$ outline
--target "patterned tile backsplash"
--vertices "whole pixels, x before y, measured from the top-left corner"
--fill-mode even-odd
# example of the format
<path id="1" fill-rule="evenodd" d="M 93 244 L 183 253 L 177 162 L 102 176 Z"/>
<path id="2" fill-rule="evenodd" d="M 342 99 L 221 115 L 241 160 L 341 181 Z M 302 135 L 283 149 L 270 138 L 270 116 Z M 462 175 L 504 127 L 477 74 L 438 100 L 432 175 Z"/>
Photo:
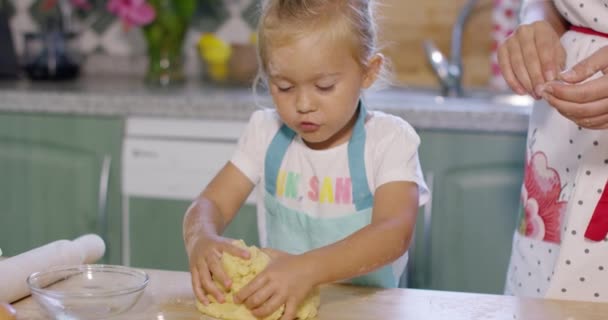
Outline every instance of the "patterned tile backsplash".
<path id="1" fill-rule="evenodd" d="M 106 10 L 107 0 L 88 0 L 90 6 L 88 10 L 73 8 L 69 25 L 79 33 L 76 42 L 81 52 L 88 56 L 123 57 L 127 59 L 144 56 L 145 46 L 140 28 L 135 27 L 126 30 L 120 20 Z M 202 32 L 213 32 L 219 37 L 228 42 L 241 43 L 248 42 L 257 22 L 259 0 L 199 0 L 198 7 L 186 38 L 185 49 L 187 62 L 197 57 L 196 44 Z M 22 55 L 24 48 L 24 35 L 28 32 L 36 32 L 42 29 L 50 14 L 60 15 L 58 11 L 45 11 L 44 6 L 61 0 L 0 0 L 0 8 L 8 8 L 10 23 L 17 54 Z"/>

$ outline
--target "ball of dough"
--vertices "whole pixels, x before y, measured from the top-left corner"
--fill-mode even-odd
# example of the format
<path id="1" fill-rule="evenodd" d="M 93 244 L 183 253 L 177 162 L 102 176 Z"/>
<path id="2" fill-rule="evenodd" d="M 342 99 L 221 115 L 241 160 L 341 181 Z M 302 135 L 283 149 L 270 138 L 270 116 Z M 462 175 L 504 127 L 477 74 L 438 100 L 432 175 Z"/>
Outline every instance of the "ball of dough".
<path id="1" fill-rule="evenodd" d="M 234 241 L 235 245 L 248 250 L 250 254 L 250 259 L 242 259 L 225 252 L 222 255 L 221 261 L 225 272 L 232 281 L 232 285 L 230 289 L 223 288 L 225 287 L 215 279 L 214 280 L 217 286 L 225 291 L 225 303 L 221 304 L 217 302 L 213 296 L 209 294 L 210 304 L 206 306 L 197 301 L 196 306 L 200 312 L 215 318 L 226 320 L 259 320 L 252 315 L 248 308 L 244 305 L 234 303 L 233 296 L 242 288 L 246 285 L 258 274 L 266 268 L 270 261 L 270 257 L 260 249 L 254 246 L 248 247 L 242 240 Z M 316 317 L 320 301 L 319 289 L 315 289 L 305 300 L 298 309 L 296 318 L 302 320 L 312 319 Z M 263 320 L 279 320 L 284 311 L 284 305 L 277 310 Z"/>

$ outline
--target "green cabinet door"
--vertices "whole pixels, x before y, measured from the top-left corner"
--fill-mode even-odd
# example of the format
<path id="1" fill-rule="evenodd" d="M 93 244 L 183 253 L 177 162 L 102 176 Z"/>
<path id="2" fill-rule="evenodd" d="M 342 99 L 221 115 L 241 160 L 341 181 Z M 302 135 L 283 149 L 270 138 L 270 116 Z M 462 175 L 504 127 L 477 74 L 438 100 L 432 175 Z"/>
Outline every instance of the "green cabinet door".
<path id="1" fill-rule="evenodd" d="M 517 218 L 525 155 L 525 135 L 427 131 L 421 131 L 420 159 L 426 179 L 432 189 L 432 201 L 421 209 L 417 223 L 415 241 L 411 258 L 408 283 L 410 287 L 457 291 L 489 293 L 502 293 L 510 254 L 511 241 Z"/>
<path id="2" fill-rule="evenodd" d="M 170 200 L 133 197 L 128 199 L 130 234 L 130 264 L 135 267 L 146 268 L 152 268 L 188 271 L 188 260 L 185 252 L 182 235 L 182 227 L 183 215 L 191 202 L 180 200 Z M 245 240 L 248 245 L 259 245 L 257 227 L 256 206 L 248 204 L 242 208 L 224 233 L 226 237 Z"/>
<path id="3" fill-rule="evenodd" d="M 120 263 L 120 215 L 119 164 L 123 122 L 119 119 L 23 114 L 0 113 L 0 246 L 6 256 L 14 255 L 57 239 L 71 239 L 86 233 L 97 233 L 106 240 L 107 251 L 103 261 L 110 263 Z"/>

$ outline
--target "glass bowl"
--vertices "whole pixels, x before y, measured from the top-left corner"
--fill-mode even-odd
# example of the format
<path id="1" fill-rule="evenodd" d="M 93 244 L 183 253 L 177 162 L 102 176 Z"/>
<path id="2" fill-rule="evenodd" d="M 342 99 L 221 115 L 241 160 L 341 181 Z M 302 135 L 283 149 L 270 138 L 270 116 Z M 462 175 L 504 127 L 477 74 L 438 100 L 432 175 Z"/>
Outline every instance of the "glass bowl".
<path id="1" fill-rule="evenodd" d="M 122 266 L 106 265 L 74 265 L 52 268 L 48 270 L 31 274 L 27 279 L 27 283 L 35 300 L 40 304 L 49 315 L 56 319 L 66 320 L 70 319 L 101 319 L 122 313 L 130 309 L 138 300 L 149 281 L 149 277 L 145 272 Z"/>

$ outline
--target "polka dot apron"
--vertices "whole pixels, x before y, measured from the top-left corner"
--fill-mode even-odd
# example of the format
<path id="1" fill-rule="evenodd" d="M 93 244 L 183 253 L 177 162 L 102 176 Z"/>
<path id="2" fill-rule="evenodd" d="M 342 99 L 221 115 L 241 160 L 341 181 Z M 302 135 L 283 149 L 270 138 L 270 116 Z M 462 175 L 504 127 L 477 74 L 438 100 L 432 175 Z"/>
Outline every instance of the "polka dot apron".
<path id="1" fill-rule="evenodd" d="M 582 128 L 560 114 L 544 101 L 535 106 L 530 118 L 524 179 L 522 187 L 520 218 L 513 240 L 511 259 L 506 282 L 506 294 L 560 299 L 608 302 L 608 189 L 608 130 L 590 130 Z M 554 0 L 555 4 L 562 15 L 576 27 L 565 34 L 561 40 L 567 52 L 567 68 L 571 67 L 598 49 L 608 45 L 608 1 L 598 0 Z"/>

